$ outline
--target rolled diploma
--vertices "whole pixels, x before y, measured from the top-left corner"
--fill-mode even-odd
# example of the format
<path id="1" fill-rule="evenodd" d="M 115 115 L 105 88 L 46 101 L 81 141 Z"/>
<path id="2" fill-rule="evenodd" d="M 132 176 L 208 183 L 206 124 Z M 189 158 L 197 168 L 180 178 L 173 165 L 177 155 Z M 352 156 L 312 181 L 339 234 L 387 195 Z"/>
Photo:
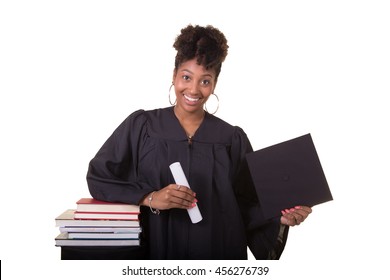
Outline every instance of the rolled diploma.
<path id="1" fill-rule="evenodd" d="M 174 163 L 173 163 L 169 166 L 173 176 L 176 183 L 176 184 L 190 188 L 189 184 L 184 173 L 182 168 L 180 162 L 176 162 Z M 197 223 L 201 221 L 202 220 L 202 216 L 197 205 L 191 209 L 187 209 L 189 215 L 192 222 L 193 223 Z"/>

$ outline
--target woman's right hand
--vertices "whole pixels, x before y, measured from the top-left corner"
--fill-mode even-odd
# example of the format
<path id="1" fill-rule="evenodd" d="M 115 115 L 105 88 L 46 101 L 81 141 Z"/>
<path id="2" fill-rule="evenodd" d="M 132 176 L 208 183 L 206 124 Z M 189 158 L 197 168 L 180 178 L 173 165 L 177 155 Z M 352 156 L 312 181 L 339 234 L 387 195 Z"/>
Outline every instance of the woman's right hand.
<path id="1" fill-rule="evenodd" d="M 142 200 L 142 205 L 147 206 L 151 206 L 152 208 L 162 210 L 174 208 L 187 209 L 194 207 L 197 200 L 195 197 L 197 195 L 191 189 L 187 187 L 175 184 L 171 184 L 159 190 L 154 192 L 153 196 L 151 202 L 150 200 L 151 205 L 149 205 L 149 199 L 152 193 L 150 193 L 144 197 L 143 202 Z"/>

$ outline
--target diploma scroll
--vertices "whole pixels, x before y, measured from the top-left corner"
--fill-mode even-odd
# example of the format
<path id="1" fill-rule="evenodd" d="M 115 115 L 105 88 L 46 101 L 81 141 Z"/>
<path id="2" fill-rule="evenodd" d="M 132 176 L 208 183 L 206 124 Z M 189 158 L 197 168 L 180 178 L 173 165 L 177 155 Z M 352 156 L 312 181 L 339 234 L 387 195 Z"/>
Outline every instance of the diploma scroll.
<path id="1" fill-rule="evenodd" d="M 173 163 L 169 166 L 173 176 L 176 183 L 176 184 L 190 188 L 189 184 L 184 173 L 182 168 L 180 162 L 176 162 L 174 163 Z M 202 220 L 202 216 L 197 205 L 191 209 L 187 209 L 189 215 L 192 222 L 193 223 L 197 223 L 201 221 Z"/>

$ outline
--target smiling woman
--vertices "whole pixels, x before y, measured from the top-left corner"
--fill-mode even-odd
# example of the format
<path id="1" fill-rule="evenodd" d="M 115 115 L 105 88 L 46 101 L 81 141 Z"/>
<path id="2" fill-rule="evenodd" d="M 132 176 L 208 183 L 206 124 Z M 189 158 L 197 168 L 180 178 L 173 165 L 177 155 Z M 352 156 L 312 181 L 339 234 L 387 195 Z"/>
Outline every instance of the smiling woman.
<path id="1" fill-rule="evenodd" d="M 191 140 L 203 120 L 205 112 L 204 109 L 206 103 L 211 94 L 213 94 L 217 83 L 217 79 L 220 73 L 222 64 L 227 55 L 228 47 L 226 38 L 219 30 L 211 26 L 203 27 L 190 25 L 183 29 L 173 45 L 177 52 L 175 60 L 175 66 L 172 84 L 175 88 L 176 98 L 176 105 L 174 109 L 175 113 L 187 135 Z"/>
<path id="2" fill-rule="evenodd" d="M 216 82 L 214 71 L 207 70 L 204 66 L 197 64 L 196 58 L 182 63 L 177 70 L 175 69 L 173 86 L 175 86 L 176 98 L 176 105 L 174 108 L 175 115 L 179 120 L 183 128 L 186 132 L 187 136 L 191 138 L 199 127 L 205 115 L 204 106 L 215 87 Z"/>
<path id="3" fill-rule="evenodd" d="M 212 93 L 215 87 L 215 75 L 214 71 L 207 70 L 204 66 L 198 64 L 196 59 L 192 59 L 181 64 L 179 68 L 175 71 L 173 79 L 174 80 L 173 84 L 175 87 L 177 100 L 179 101 L 177 105 L 182 109 L 186 111 L 193 112 L 202 112 L 203 116 L 203 106 L 209 97 Z M 187 110 L 185 105 L 191 106 Z"/>
<path id="4" fill-rule="evenodd" d="M 311 211 L 308 207 L 301 206 L 285 211 L 278 218 L 264 219 L 244 156 L 253 150 L 245 132 L 239 127 L 233 126 L 205 111 L 205 104 L 214 91 L 228 48 L 227 41 L 222 32 L 211 26 L 202 27 L 190 25 L 182 29 L 174 44 L 177 51 L 172 82 L 175 90 L 176 100 L 175 106 L 148 111 L 140 110 L 133 113 L 117 128 L 90 162 L 87 178 L 90 193 L 95 199 L 141 205 L 141 217 L 144 238 L 148 259 L 247 259 L 247 250 L 248 246 L 256 259 L 278 259 L 282 254 L 288 234 L 288 226 L 294 226 L 304 221 Z M 191 189 L 176 185 L 168 167 L 175 162 L 180 162 Z M 200 222 L 192 224 L 186 210 L 198 205 L 203 218 Z"/>

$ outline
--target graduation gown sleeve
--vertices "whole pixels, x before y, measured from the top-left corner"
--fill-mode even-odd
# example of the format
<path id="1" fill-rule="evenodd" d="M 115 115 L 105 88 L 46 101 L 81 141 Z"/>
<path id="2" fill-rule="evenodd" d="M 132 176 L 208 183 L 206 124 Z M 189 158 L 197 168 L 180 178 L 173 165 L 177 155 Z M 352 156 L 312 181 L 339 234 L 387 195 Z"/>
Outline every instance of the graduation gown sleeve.
<path id="1" fill-rule="evenodd" d="M 140 200 L 147 194 L 153 191 L 153 187 L 144 182 L 139 180 L 137 174 L 137 160 L 140 149 L 142 149 L 145 142 L 144 140 L 147 135 L 147 123 L 143 109 L 133 113 L 123 121 L 103 145 L 89 164 L 87 175 L 87 181 L 89 190 L 91 194 L 95 199 L 112 202 L 120 202 L 132 204 L 139 204 Z"/>
<path id="2" fill-rule="evenodd" d="M 238 203 L 241 211 L 245 226 L 248 246 L 256 259 L 279 259 L 284 249 L 287 240 L 288 232 L 288 226 L 280 225 L 280 217 L 268 220 L 263 217 L 259 201 L 253 184 L 251 178 L 248 166 L 245 157 L 246 154 L 253 151 L 250 143 L 246 135 L 243 130 L 238 129 L 232 140 L 232 162 L 238 164 L 232 169 L 236 171 L 233 175 L 233 183 L 237 198 Z"/>

